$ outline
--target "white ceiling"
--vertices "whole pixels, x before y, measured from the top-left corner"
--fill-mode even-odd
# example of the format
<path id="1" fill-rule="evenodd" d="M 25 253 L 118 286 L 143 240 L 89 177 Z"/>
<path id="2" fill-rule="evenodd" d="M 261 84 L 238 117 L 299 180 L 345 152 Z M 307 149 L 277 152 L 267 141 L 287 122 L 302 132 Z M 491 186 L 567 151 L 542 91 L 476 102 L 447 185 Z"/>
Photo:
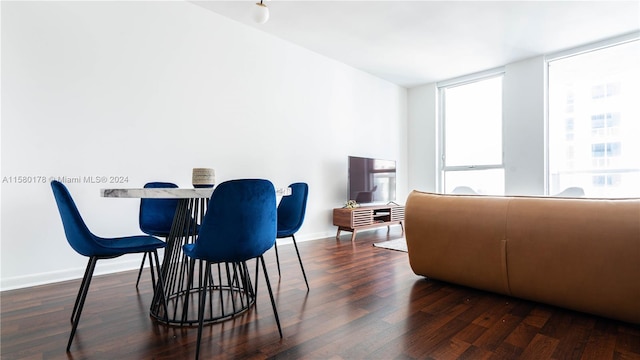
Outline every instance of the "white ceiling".
<path id="1" fill-rule="evenodd" d="M 640 1 L 347 1 L 265 1 L 270 11 L 270 20 L 261 26 L 252 21 L 251 14 L 257 0 L 236 0 L 232 1 L 193 1 L 198 5 L 225 16 L 402 86 L 409 87 L 439 81 L 493 68 L 534 56 L 551 53 L 640 30 Z"/>

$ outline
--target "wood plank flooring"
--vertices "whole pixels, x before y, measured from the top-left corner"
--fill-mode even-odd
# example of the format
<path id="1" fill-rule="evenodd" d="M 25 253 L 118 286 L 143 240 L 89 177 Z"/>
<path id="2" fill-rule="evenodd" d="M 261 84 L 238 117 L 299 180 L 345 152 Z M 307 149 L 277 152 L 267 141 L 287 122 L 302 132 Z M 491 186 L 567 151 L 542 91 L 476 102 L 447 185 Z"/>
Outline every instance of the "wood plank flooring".
<path id="1" fill-rule="evenodd" d="M 399 227 L 392 227 L 390 235 L 384 230 L 359 233 L 354 244 L 347 233 L 338 241 L 333 238 L 298 243 L 312 290 L 307 292 L 292 244 L 279 246 L 283 278 L 278 280 L 273 249 L 265 255 L 268 265 L 285 337 L 280 340 L 264 282 L 260 282 L 257 306 L 235 319 L 204 327 L 201 351 L 203 359 L 550 359 L 640 359 L 640 327 L 607 319 L 422 278 L 411 272 L 406 253 L 373 247 L 373 243 L 401 237 Z M 80 281 L 73 281 L 0 293 L 1 319 L 0 356 L 3 360 L 16 359 L 189 359 L 194 358 L 197 328 L 168 327 L 155 323 L 148 314 L 152 295 L 149 274 L 145 273 L 139 290 L 135 289 L 136 271 L 131 271 L 94 278 L 71 351 L 66 353 L 65 348 L 71 327 L 69 319 Z"/>

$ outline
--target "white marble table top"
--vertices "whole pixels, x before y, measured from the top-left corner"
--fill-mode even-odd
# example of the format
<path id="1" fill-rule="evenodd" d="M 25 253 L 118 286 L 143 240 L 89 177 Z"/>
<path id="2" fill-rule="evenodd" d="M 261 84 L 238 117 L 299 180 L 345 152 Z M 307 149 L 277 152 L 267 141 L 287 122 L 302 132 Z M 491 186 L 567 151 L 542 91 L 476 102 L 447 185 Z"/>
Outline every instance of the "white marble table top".
<path id="1" fill-rule="evenodd" d="M 214 188 L 111 188 L 109 189 L 101 189 L 101 197 L 124 198 L 148 198 L 169 199 L 210 198 L 213 192 Z M 291 187 L 281 188 L 276 189 L 276 196 L 286 196 L 291 195 Z"/>

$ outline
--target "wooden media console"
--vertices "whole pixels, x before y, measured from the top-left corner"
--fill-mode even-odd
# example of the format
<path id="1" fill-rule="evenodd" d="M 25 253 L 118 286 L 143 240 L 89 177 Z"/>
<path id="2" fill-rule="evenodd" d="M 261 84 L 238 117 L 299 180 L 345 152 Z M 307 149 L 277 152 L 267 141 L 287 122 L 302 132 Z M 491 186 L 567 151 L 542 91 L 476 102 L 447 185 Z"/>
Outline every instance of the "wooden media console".
<path id="1" fill-rule="evenodd" d="M 405 209 L 404 206 L 394 205 L 381 205 L 379 206 L 363 206 L 355 208 L 337 208 L 333 209 L 333 225 L 338 227 L 336 238 L 339 238 L 341 231 L 347 231 L 352 232 L 351 241 L 354 241 L 358 230 L 370 229 L 383 226 L 398 225 L 402 227 L 404 233 L 404 225 L 403 227 Z"/>

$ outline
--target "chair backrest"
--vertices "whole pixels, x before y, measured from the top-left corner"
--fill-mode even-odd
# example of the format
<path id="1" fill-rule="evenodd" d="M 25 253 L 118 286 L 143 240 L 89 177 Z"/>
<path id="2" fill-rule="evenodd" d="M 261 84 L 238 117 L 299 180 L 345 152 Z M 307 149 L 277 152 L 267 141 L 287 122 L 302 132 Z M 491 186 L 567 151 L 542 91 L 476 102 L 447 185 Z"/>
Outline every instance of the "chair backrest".
<path id="1" fill-rule="evenodd" d="M 208 209 L 203 219 L 195 245 L 194 252 L 196 258 L 213 262 L 228 262 L 245 261 L 260 256 L 274 245 L 276 237 L 276 194 L 274 186 L 270 181 L 261 179 L 240 179 L 227 181 L 220 184 L 215 188 L 209 203 Z"/>
<path id="2" fill-rule="evenodd" d="M 53 180 L 51 185 L 56 202 L 62 221 L 67 240 L 72 248 L 81 255 L 88 256 L 96 255 L 99 246 L 95 241 L 94 236 L 87 227 L 78 210 L 76 205 L 69 192 L 66 186 L 60 182 Z"/>
<path id="3" fill-rule="evenodd" d="M 142 232 L 150 235 L 167 237 L 169 234 L 178 204 L 178 200 L 174 199 L 161 199 L 143 198 L 140 200 L 139 221 L 139 226 Z M 177 184 L 166 182 L 150 182 L 144 185 L 144 188 L 178 188 Z"/>
<path id="4" fill-rule="evenodd" d="M 282 197 L 277 210 L 277 222 L 278 236 L 283 237 L 290 236 L 297 232 L 304 222 L 308 193 L 308 185 L 305 183 L 300 182 L 289 185 L 292 191 L 291 195 Z"/>

